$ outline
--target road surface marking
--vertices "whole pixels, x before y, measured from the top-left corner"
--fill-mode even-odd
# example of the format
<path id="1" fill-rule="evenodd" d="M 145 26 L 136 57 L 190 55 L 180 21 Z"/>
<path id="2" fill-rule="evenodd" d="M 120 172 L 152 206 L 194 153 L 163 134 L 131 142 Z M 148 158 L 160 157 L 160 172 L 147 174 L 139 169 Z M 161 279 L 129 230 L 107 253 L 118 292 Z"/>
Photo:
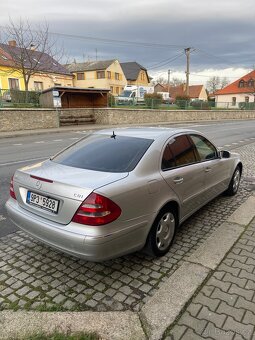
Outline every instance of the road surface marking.
<path id="1" fill-rule="evenodd" d="M 0 163 L 0 166 L 5 166 L 17 164 L 24 163 L 32 161 L 43 160 L 45 160 L 51 156 L 47 156 L 49 157 L 45 157 L 35 158 L 29 159 L 17 161 L 5 163 Z"/>
<path id="2" fill-rule="evenodd" d="M 77 140 L 81 138 L 76 137 L 72 137 L 74 138 L 70 138 L 70 140 Z"/>
<path id="3" fill-rule="evenodd" d="M 232 145 L 238 145 L 238 143 L 232 143 Z"/>
<path id="4" fill-rule="evenodd" d="M 228 145 L 223 145 L 226 147 L 230 147 L 232 145 L 226 144 Z"/>
<path id="5" fill-rule="evenodd" d="M 38 141 L 36 142 L 33 143 L 40 144 L 45 143 L 45 141 Z"/>
<path id="6" fill-rule="evenodd" d="M 0 215 L 0 221 L 3 221 L 7 219 L 2 215 Z"/>
<path id="7" fill-rule="evenodd" d="M 62 139 L 56 139 L 58 140 L 53 140 L 53 142 L 59 142 L 64 140 Z"/>

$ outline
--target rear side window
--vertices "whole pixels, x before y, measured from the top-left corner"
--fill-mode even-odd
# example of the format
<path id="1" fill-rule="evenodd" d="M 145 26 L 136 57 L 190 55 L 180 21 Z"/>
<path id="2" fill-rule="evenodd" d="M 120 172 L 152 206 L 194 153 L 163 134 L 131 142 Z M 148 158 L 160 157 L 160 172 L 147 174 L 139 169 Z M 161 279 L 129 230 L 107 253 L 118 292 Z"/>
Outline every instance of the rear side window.
<path id="1" fill-rule="evenodd" d="M 195 157 L 194 147 L 187 136 L 188 135 L 183 135 L 172 138 L 166 147 L 163 154 L 161 167 L 163 171 L 165 171 L 173 168 L 187 165 L 192 164 L 197 162 L 196 155 Z"/>
<path id="2" fill-rule="evenodd" d="M 112 138 L 108 135 L 93 134 L 67 149 L 62 152 L 53 158 L 52 161 L 60 164 L 84 169 L 107 172 L 129 172 L 133 170 L 149 147 L 153 143 L 153 139 L 135 138 L 137 137 L 116 136 Z"/>

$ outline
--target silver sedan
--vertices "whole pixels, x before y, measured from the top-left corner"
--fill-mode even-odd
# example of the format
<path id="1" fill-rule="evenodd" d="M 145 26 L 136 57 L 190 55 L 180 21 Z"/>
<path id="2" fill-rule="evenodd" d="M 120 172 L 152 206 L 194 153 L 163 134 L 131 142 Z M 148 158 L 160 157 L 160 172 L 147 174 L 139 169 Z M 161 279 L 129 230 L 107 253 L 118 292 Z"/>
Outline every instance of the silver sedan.
<path id="1" fill-rule="evenodd" d="M 48 160 L 16 171 L 11 181 L 10 197 L 5 206 L 12 221 L 21 229 L 42 242 L 69 254 L 92 261 L 101 261 L 113 258 L 145 248 L 147 252 L 154 256 L 161 256 L 167 253 L 174 239 L 176 228 L 193 213 L 222 192 L 233 196 L 238 190 L 242 169 L 242 164 L 238 154 L 218 150 L 206 137 L 193 130 L 162 128 L 125 128 L 113 130 L 104 130 L 88 135 Z"/>

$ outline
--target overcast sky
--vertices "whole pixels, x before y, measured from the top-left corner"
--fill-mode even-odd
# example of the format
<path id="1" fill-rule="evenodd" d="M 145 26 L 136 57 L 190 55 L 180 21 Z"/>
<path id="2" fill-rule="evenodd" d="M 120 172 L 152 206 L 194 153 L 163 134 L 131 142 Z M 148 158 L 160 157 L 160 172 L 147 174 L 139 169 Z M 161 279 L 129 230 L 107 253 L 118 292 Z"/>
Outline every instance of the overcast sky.
<path id="1" fill-rule="evenodd" d="M 186 58 L 184 54 L 184 47 L 191 47 L 190 70 L 191 74 L 190 79 L 191 84 L 204 83 L 213 75 L 226 76 L 231 82 L 240 77 L 254 68 L 255 62 L 254 54 L 255 50 L 255 5 L 254 0 L 136 0 L 121 1 L 117 0 L 49 0 L 37 1 L 31 0 L 1 0 L 0 7 L 0 26 L 8 25 L 10 16 L 13 21 L 28 20 L 35 26 L 43 21 L 48 22 L 51 32 L 60 33 L 59 42 L 63 43 L 66 52 L 70 60 L 82 61 L 91 60 L 118 59 L 122 62 L 129 61 L 136 61 L 148 69 L 150 75 L 167 77 L 167 70 L 171 69 L 171 77 L 177 77 L 185 79 Z"/>

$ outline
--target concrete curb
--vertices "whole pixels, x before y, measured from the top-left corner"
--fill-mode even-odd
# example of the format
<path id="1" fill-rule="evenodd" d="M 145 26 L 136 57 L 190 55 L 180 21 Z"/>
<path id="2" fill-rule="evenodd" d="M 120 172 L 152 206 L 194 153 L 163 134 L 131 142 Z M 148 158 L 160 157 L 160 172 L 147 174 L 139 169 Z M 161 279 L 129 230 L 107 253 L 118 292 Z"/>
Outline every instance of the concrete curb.
<path id="1" fill-rule="evenodd" d="M 175 321 L 193 296 L 198 290 L 210 273 L 218 266 L 237 240 L 239 239 L 245 228 L 252 220 L 255 216 L 255 194 L 246 200 L 195 252 L 191 255 L 157 291 L 142 308 L 139 313 L 129 311 L 123 312 L 46 312 L 6 311 L 0 312 L 0 340 L 7 340 L 11 338 L 20 339 L 37 332 L 44 332 L 48 333 L 57 330 L 64 332 L 68 331 L 75 332 L 96 332 L 102 339 L 109 340 L 131 340 L 129 339 L 141 340 L 146 339 L 157 340 L 161 339 L 165 332 Z"/>
<path id="2" fill-rule="evenodd" d="M 239 238 L 244 230 L 244 227 L 250 223 L 255 216 L 255 197 L 251 196 L 229 217 L 227 221 L 220 226 L 187 260 L 187 262 L 180 266 L 156 293 L 142 308 L 140 315 L 143 322 L 149 338 L 153 340 L 161 339 L 165 331 L 175 320 L 182 311 L 183 308 L 188 302 L 199 288 L 211 271 L 215 269 L 221 262 L 227 253 Z"/>
<path id="3" fill-rule="evenodd" d="M 132 312 L 49 312 L 17 312 L 5 311 L 0 313 L 0 339 L 25 339 L 29 336 L 41 332 L 48 334 L 52 333 L 57 330 L 64 333 L 68 331 L 73 332 L 96 332 L 102 339 L 121 340 L 129 340 L 131 339 L 142 340 L 146 339 L 138 315 Z"/>

